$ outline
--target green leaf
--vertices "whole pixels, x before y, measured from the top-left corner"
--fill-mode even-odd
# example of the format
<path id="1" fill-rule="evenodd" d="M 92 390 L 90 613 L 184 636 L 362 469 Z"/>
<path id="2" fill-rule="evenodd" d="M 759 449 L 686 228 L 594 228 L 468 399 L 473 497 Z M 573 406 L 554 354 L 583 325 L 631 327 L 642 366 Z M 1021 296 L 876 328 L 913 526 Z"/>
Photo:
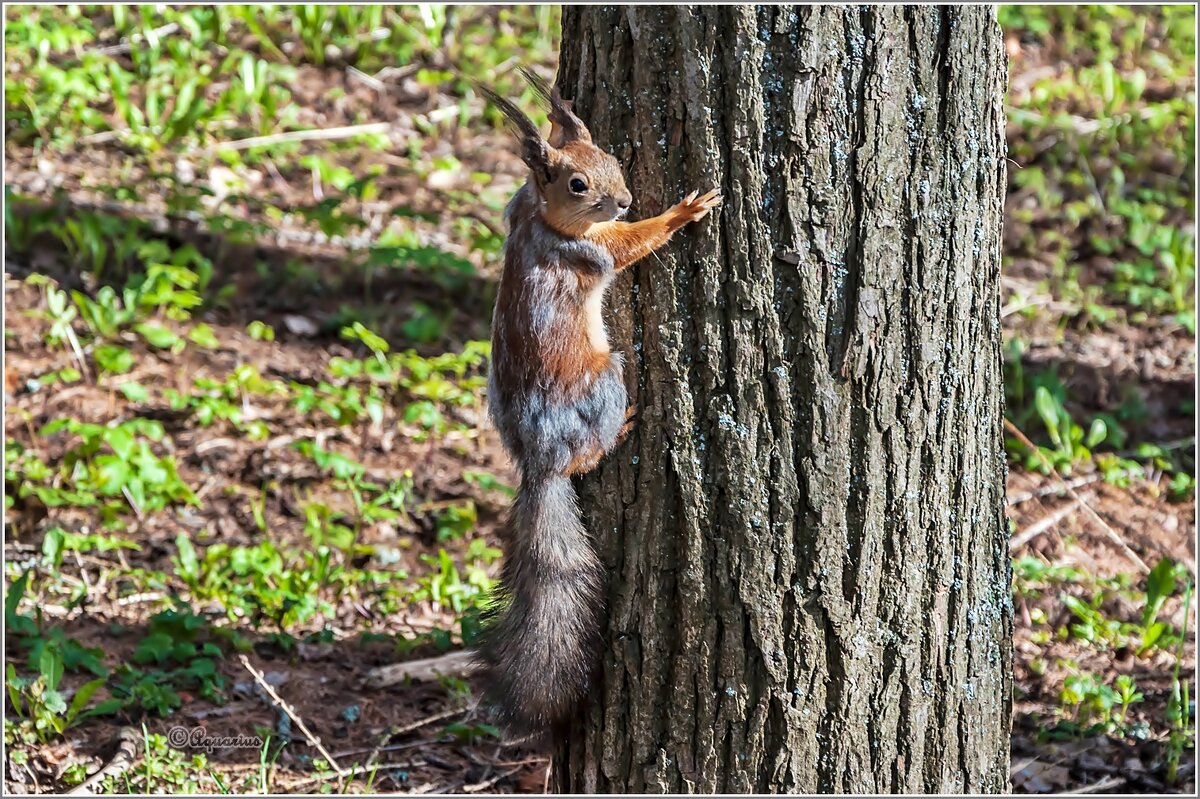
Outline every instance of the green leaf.
<path id="1" fill-rule="evenodd" d="M 131 433 L 127 430 L 121 427 L 117 427 L 109 430 L 105 436 L 105 440 L 119 458 L 123 461 L 128 461 L 135 447 L 135 441 Z"/>
<path id="2" fill-rule="evenodd" d="M 127 382 L 118 386 L 118 388 L 126 399 L 132 402 L 139 403 L 145 402 L 149 397 L 149 393 L 147 389 L 139 383 Z"/>
<path id="3" fill-rule="evenodd" d="M 102 456 L 95 459 L 95 468 L 96 487 L 102 495 L 114 496 L 121 493 L 122 488 L 129 484 L 131 475 L 129 465 L 125 462 L 116 457 L 108 457 Z"/>
<path id="4" fill-rule="evenodd" d="M 1143 613 L 1143 625 L 1149 626 L 1157 617 L 1165 601 L 1174 591 L 1176 583 L 1175 578 L 1175 563 L 1169 558 L 1162 558 L 1147 577 L 1146 597 L 1147 603 Z"/>
<path id="5" fill-rule="evenodd" d="M 36 634 L 37 630 L 36 626 L 31 618 L 17 613 L 17 608 L 26 591 L 30 571 L 25 571 L 11 583 L 5 597 L 5 603 L 4 618 L 6 630 L 14 634 L 30 636 Z"/>
<path id="6" fill-rule="evenodd" d="M 390 349 L 387 341 L 376 334 L 360 322 L 355 321 L 352 325 L 341 328 L 340 335 L 345 339 L 356 339 L 360 341 L 373 351 L 377 353 L 385 353 Z"/>
<path id="7" fill-rule="evenodd" d="M 8 663 L 6 670 L 6 678 L 5 682 L 12 707 L 19 713 L 22 705 L 20 693 L 21 689 L 27 685 L 29 681 L 19 678 L 17 675 L 14 664 Z"/>
<path id="8" fill-rule="evenodd" d="M 207 324 L 198 324 L 188 332 L 188 339 L 200 346 L 209 349 L 215 349 L 219 347 L 219 342 L 212 330 L 211 326 Z"/>
<path id="9" fill-rule="evenodd" d="M 274 328 L 270 325 L 260 321 L 254 320 L 247 325 L 247 331 L 252 339 L 263 341 L 274 341 L 275 337 L 275 333 Z"/>
<path id="10" fill-rule="evenodd" d="M 66 713 L 67 707 L 65 700 L 60 692 L 52 688 L 48 688 L 43 694 L 41 700 L 44 703 L 46 710 L 55 715 L 62 715 Z"/>
<path id="11" fill-rule="evenodd" d="M 1141 655 L 1151 650 L 1167 630 L 1168 626 L 1163 622 L 1156 621 L 1145 628 L 1141 643 L 1136 654 Z"/>
<path id="12" fill-rule="evenodd" d="M 190 540 L 186 534 L 180 533 L 176 539 L 176 545 L 179 552 L 180 576 L 186 580 L 193 581 L 199 577 L 199 559 L 196 551 Z"/>
<path id="13" fill-rule="evenodd" d="M 62 654 L 58 646 L 47 646 L 43 648 L 39 662 L 39 671 L 46 679 L 46 684 L 49 691 L 56 690 L 61 680 L 64 669 Z"/>
<path id="14" fill-rule="evenodd" d="M 101 371 L 113 374 L 124 374 L 131 370 L 135 364 L 134 356 L 126 348 L 115 345 L 100 345 L 95 348 L 94 355 L 94 360 Z"/>
<path id="15" fill-rule="evenodd" d="M 112 698 L 101 702 L 86 711 L 79 716 L 80 719 L 104 715 L 110 715 L 119 711 L 125 707 L 126 702 L 120 699 Z"/>
<path id="16" fill-rule="evenodd" d="M 143 323 L 138 325 L 136 329 L 150 345 L 160 349 L 170 349 L 180 343 L 181 339 L 175 333 L 160 325 L 153 323 Z"/>
<path id="17" fill-rule="evenodd" d="M 1058 430 L 1060 418 L 1058 404 L 1045 386 L 1038 386 L 1035 392 L 1035 407 L 1055 444 L 1061 444 L 1061 438 Z"/>
<path id="18" fill-rule="evenodd" d="M 43 540 L 42 550 L 45 561 L 50 567 L 56 570 L 61 566 L 65 534 L 61 527 L 55 527 L 47 530 Z"/>
<path id="19" fill-rule="evenodd" d="M 1085 442 L 1086 447 L 1093 448 L 1107 438 L 1107 426 L 1103 419 L 1095 418 L 1091 424 Z"/>
<path id="20" fill-rule="evenodd" d="M 96 691 L 106 683 L 105 678 L 97 678 L 81 686 L 76 692 L 73 698 L 67 713 L 68 722 L 74 720 L 79 714 Z"/>
<path id="21" fill-rule="evenodd" d="M 38 435 L 42 437 L 50 437 L 62 430 L 72 428 L 75 423 L 75 420 L 63 417 L 52 421 L 43 426 L 38 432 Z"/>
<path id="22" fill-rule="evenodd" d="M 175 642 L 170 634 L 162 632 L 153 632 L 139 643 L 132 656 L 133 661 L 137 663 L 146 663 L 150 662 L 161 663 L 170 657 Z"/>

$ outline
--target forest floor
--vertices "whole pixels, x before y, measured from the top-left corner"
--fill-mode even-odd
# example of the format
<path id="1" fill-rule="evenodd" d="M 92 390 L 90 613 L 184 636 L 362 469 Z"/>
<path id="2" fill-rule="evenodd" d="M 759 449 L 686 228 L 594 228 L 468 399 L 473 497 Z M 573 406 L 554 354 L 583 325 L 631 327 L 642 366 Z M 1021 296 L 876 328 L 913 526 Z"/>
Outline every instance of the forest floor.
<path id="1" fill-rule="evenodd" d="M 5 484 L 6 792 L 63 793 L 115 757 L 124 728 L 138 731 L 137 749 L 100 784 L 108 792 L 544 792 L 549 781 L 544 753 L 499 740 L 456 653 L 474 639 L 482 600 L 499 565 L 496 531 L 511 498 L 514 475 L 485 417 L 483 390 L 488 325 L 499 263 L 501 210 L 525 171 L 502 128 L 444 67 L 446 57 L 518 96 L 517 55 L 552 74 L 557 21 L 551 10 L 471 8 L 447 23 L 444 10 L 341 8 L 248 10 L 190 8 L 151 13 L 46 8 L 6 17 Z M 1012 781 L 1017 792 L 1194 792 L 1195 365 L 1193 9 L 1002 8 L 1010 60 L 1010 158 L 1003 286 L 1016 641 Z M 419 672 L 382 686 L 377 667 L 419 663 Z M 184 747 L 171 737 L 178 728 L 204 732 Z"/>

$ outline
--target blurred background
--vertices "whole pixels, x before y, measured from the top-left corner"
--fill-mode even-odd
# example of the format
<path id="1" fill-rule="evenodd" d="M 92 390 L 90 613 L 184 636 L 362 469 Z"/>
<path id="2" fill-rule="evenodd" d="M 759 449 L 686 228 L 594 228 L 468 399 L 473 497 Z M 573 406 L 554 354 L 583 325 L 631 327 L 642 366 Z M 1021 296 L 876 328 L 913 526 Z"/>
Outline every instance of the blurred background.
<path id="1" fill-rule="evenodd" d="M 483 78 L 545 122 L 515 67 L 555 75 L 558 7 L 330 6 L 7 6 L 5 10 L 5 469 L 6 789 L 62 792 L 107 760 L 122 728 L 148 731 L 137 765 L 104 778 L 103 788 L 122 792 L 543 791 L 546 759 L 507 745 L 475 707 L 471 683 L 445 659 L 439 676 L 364 689 L 371 667 L 451 653 L 472 641 L 499 556 L 495 536 L 515 478 L 485 420 L 483 390 L 490 311 L 500 264 L 502 209 L 525 175 L 498 115 L 471 91 L 467 77 Z M 1195 357 L 1195 18 L 1193 6 L 1000 6 L 1010 69 L 1003 309 L 1016 641 L 1013 782 L 1016 791 L 1194 791 Z M 201 751 L 173 748 L 164 735 L 175 725 L 259 738 L 258 746 Z M 263 687 L 272 686 L 326 746 L 319 752 Z"/>

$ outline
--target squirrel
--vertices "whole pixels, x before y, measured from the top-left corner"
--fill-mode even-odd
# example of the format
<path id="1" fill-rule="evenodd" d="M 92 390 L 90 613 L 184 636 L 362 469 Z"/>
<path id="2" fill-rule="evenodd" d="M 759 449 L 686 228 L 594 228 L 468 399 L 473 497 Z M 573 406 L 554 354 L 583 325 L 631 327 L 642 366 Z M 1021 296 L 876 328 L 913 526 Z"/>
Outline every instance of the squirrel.
<path id="1" fill-rule="evenodd" d="M 478 652 L 488 700 L 509 732 L 529 737 L 560 733 L 588 693 L 590 677 L 599 659 L 606 572 L 583 524 L 570 478 L 590 471 L 625 438 L 632 424 L 633 408 L 627 406 L 622 354 L 611 350 L 601 312 L 606 290 L 614 276 L 666 243 L 675 231 L 704 217 L 721 203 L 719 191 L 693 192 L 660 215 L 638 222 L 621 221 L 633 201 L 616 158 L 597 147 L 570 103 L 529 70 L 521 71 L 549 109 L 550 135 L 544 140 L 535 124 L 511 102 L 484 86 L 478 88 L 509 119 L 519 139 L 521 156 L 531 173 L 504 211 L 508 234 L 492 326 L 492 348 L 488 382 L 489 414 L 522 478 L 503 534 L 505 555 L 495 603 L 486 620 Z"/>

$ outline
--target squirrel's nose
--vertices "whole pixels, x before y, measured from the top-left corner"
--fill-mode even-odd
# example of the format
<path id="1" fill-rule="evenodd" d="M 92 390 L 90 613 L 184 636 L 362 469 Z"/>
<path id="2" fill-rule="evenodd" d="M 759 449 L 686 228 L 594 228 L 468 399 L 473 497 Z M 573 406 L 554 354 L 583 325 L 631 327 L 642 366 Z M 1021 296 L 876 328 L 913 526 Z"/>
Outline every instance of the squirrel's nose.
<path id="1" fill-rule="evenodd" d="M 627 195 L 616 198 L 618 207 L 623 211 L 628 209 L 631 205 L 632 199 L 631 195 Z"/>

